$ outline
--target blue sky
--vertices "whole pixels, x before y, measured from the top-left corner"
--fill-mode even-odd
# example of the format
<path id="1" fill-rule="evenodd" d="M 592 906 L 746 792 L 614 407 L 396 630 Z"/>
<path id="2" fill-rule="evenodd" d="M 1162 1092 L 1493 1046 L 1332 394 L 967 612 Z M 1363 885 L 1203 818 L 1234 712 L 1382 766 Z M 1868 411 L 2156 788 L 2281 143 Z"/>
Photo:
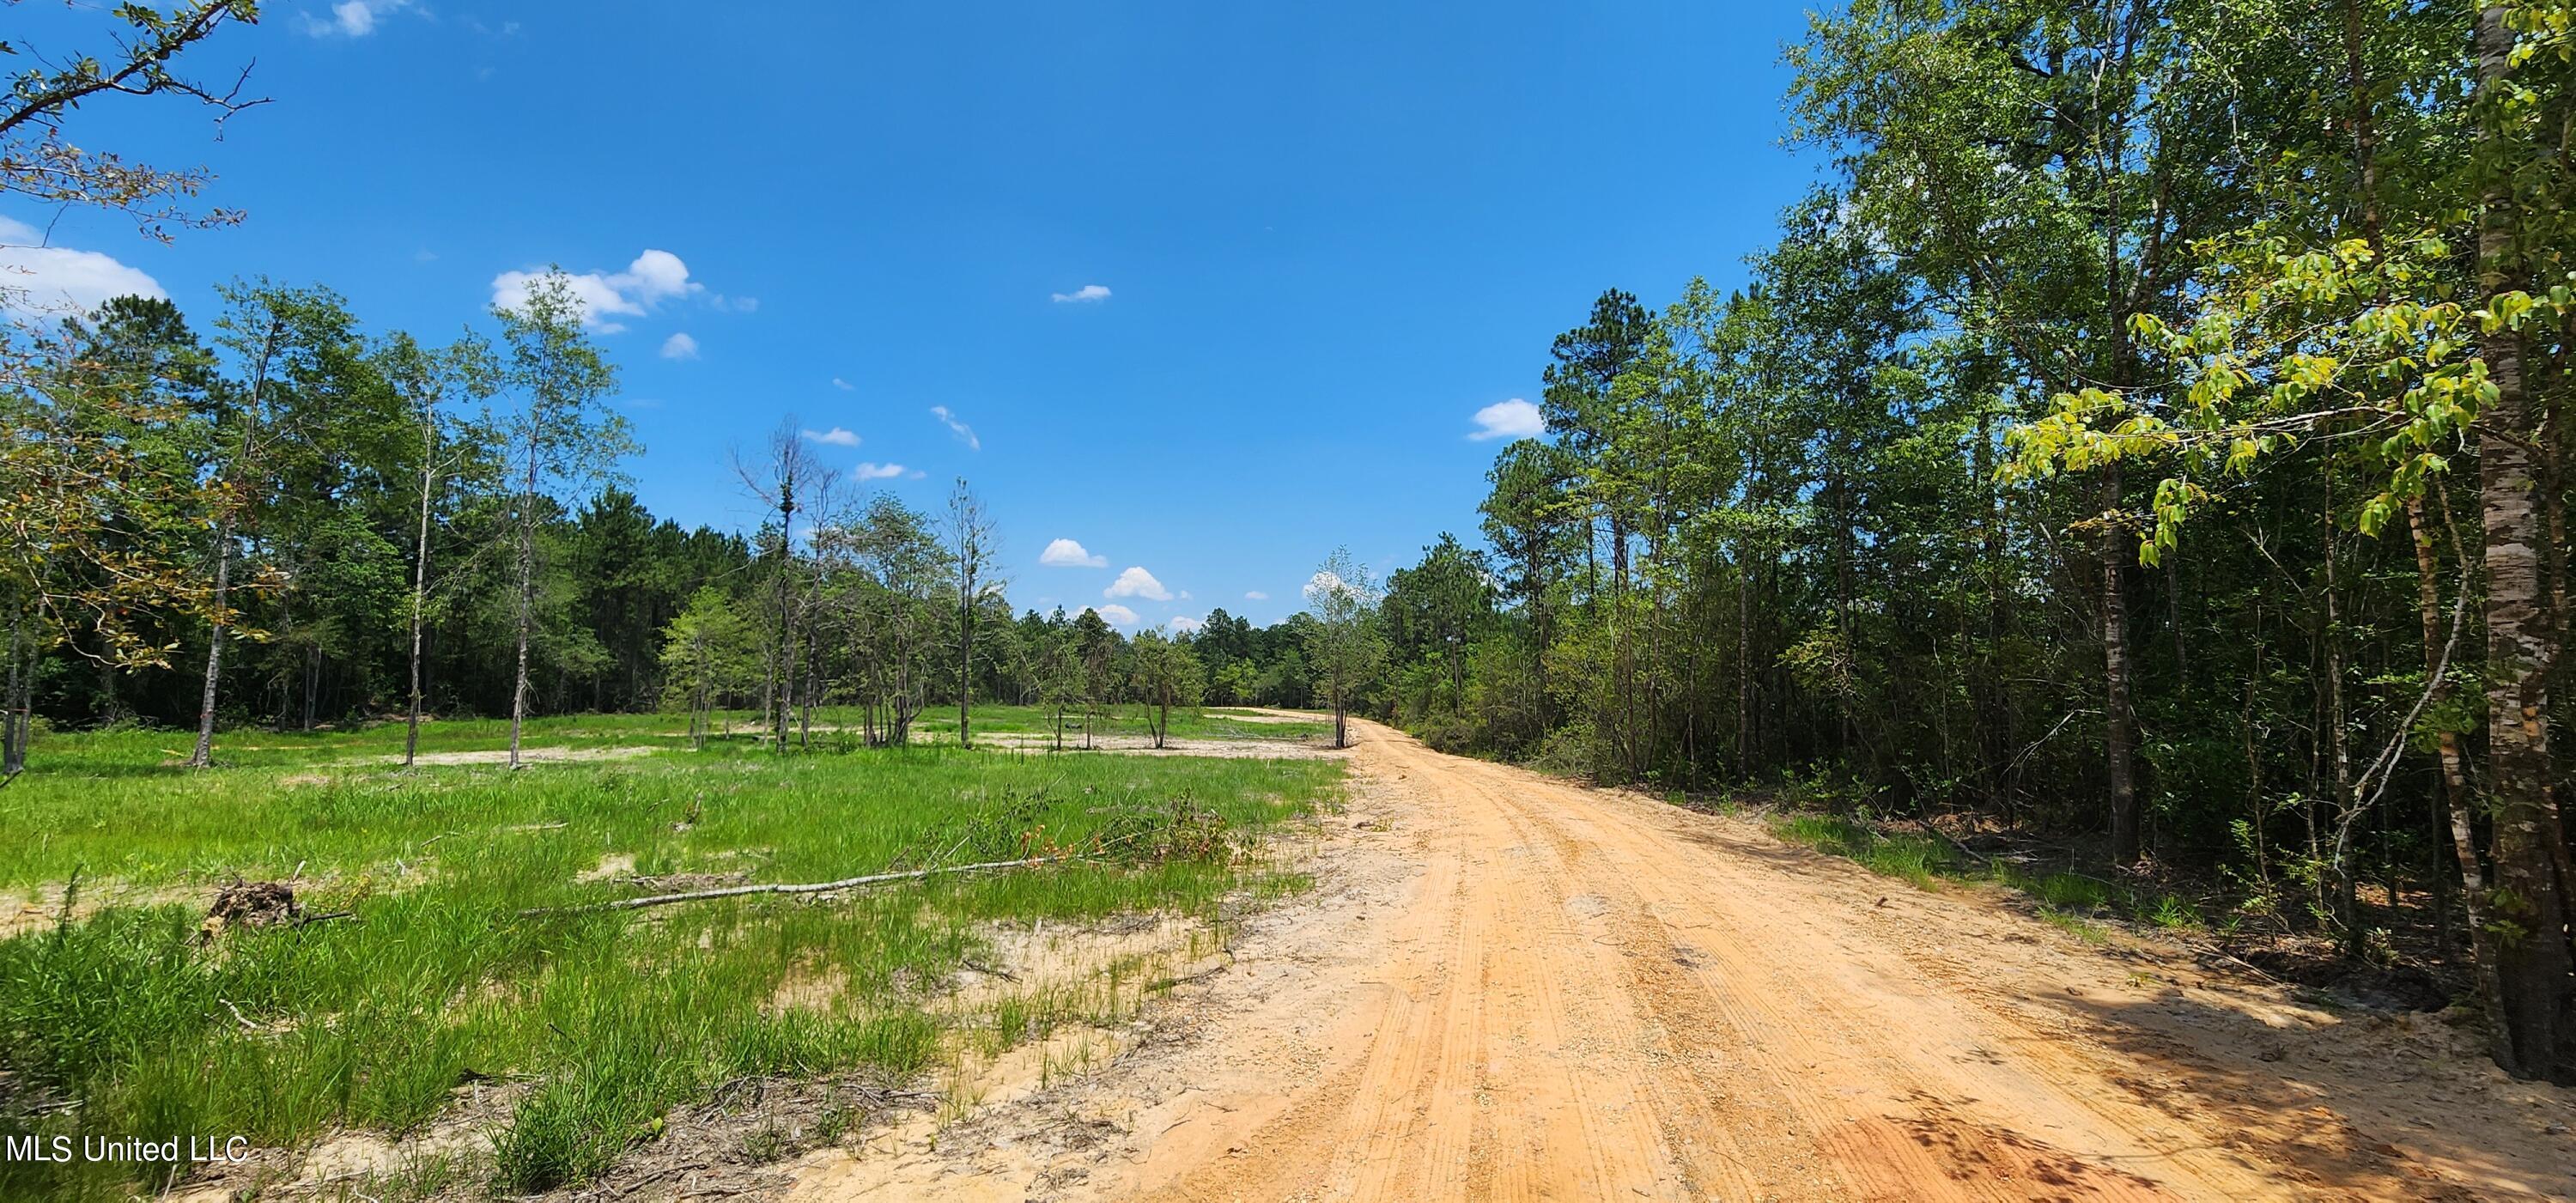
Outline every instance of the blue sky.
<path id="1" fill-rule="evenodd" d="M 928 508 L 967 475 L 1000 520 L 1015 603 L 1128 606 L 1145 626 L 1226 608 L 1266 623 L 1297 609 L 1299 585 L 1337 543 L 1383 570 L 1403 565 L 1445 528 L 1470 537 L 1496 440 L 1472 439 L 1480 410 L 1535 395 L 1549 340 L 1613 285 L 1662 305 L 1695 273 L 1729 286 L 1811 172 L 1783 148 L 1781 45 L 1804 27 L 1800 8 L 1701 3 L 1374 5 L 715 5 L 277 0 L 256 29 L 235 29 L 194 53 L 210 76 L 256 58 L 253 90 L 276 99 L 215 131 L 182 103 L 99 103 L 78 117 L 72 140 L 158 164 L 212 167 L 211 202 L 248 210 L 247 223 L 156 246 L 111 217 L 63 214 L 37 278 L 147 279 L 208 322 L 215 282 L 249 273 L 336 287 L 370 325 L 436 339 L 482 316 L 507 274 L 553 263 L 586 275 L 644 454 L 626 465 L 645 504 L 682 521 L 741 528 L 757 519 L 726 464 L 728 447 L 754 448 L 783 418 L 859 440 L 817 445 L 835 467 L 903 465 L 875 484 Z M 69 51 L 96 17 L 42 3 L 11 9 L 13 40 Z M 1087 550 L 1079 567 L 1040 562 L 1057 538 Z M 55 215 L 0 207 L 0 220 L 42 227 Z"/>

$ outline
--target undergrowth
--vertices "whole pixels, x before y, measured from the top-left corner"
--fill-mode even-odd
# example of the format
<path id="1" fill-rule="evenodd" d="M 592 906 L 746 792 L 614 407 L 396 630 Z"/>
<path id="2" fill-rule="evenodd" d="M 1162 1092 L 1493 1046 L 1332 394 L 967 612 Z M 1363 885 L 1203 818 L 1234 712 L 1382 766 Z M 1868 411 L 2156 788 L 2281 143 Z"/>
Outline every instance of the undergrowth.
<path id="1" fill-rule="evenodd" d="M 2109 935 L 2095 920 L 2117 919 L 2167 930 L 2197 932 L 2207 929 L 2199 904 L 2181 895 L 2133 888 L 2071 870 L 2032 870 L 2007 860 L 1975 858 L 1939 836 L 1887 830 L 1862 809 L 1854 817 L 1796 812 L 1772 813 L 1765 820 L 1770 831 L 1783 840 L 1856 862 L 1881 875 L 1903 879 L 1920 889 L 1933 890 L 1945 882 L 1987 882 L 2005 887 L 2028 897 L 2044 919 L 2090 943 L 2102 943 Z"/>

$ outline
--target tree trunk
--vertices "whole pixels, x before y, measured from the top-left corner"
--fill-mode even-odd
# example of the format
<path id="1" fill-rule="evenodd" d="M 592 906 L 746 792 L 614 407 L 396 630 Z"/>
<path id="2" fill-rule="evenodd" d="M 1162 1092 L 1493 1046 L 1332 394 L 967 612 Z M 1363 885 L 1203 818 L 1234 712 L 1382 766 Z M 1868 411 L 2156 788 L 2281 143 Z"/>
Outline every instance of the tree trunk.
<path id="1" fill-rule="evenodd" d="M 222 483 L 224 507 L 217 523 L 216 554 L 216 577 L 209 652 L 202 692 L 198 737 L 187 767 L 206 768 L 212 766 L 212 743 L 223 647 L 229 630 L 229 578 L 235 526 L 235 492 L 256 448 L 257 426 L 266 375 L 283 331 L 283 323 L 272 319 L 256 369 L 243 420 L 242 433 Z"/>
<path id="2" fill-rule="evenodd" d="M 1548 609 L 1543 548 L 1537 534 L 1533 532 L 1529 539 L 1527 559 L 1527 578 L 1531 614 L 1532 670 L 1535 695 L 1533 713 L 1536 729 L 1529 735 L 1534 748 L 1550 729 L 1552 717 L 1546 654 L 1552 626 Z"/>
<path id="3" fill-rule="evenodd" d="M 303 685 L 301 730 L 312 731 L 317 725 L 318 692 L 321 678 L 322 653 L 318 641 L 307 644 L 305 669 Z"/>
<path id="4" fill-rule="evenodd" d="M 24 610 L 12 609 L 7 648 L 6 693 L 0 695 L 0 779 L 13 777 L 24 769 L 28 730 L 26 695 L 30 692 L 27 678 L 32 675 L 25 648 Z"/>
<path id="5" fill-rule="evenodd" d="M 706 661 L 707 651 L 703 631 L 693 636 L 697 646 L 698 679 L 692 692 L 690 732 L 693 750 L 703 750 L 710 699 Z"/>
<path id="6" fill-rule="evenodd" d="M 529 651 L 533 627 L 533 582 L 535 563 L 535 510 L 538 479 L 539 415 L 533 411 L 539 403 L 532 396 L 524 487 L 520 502 L 519 590 L 517 611 L 516 656 L 508 762 L 511 769 L 521 768 L 521 743 L 529 684 Z"/>
<path id="7" fill-rule="evenodd" d="M 97 686 L 99 693 L 98 717 L 102 723 L 115 723 L 129 716 L 122 702 L 119 690 L 120 675 L 115 660 L 103 658 L 97 666 Z"/>
<path id="8" fill-rule="evenodd" d="M 1735 776 L 1749 778 L 1752 764 L 1752 737 L 1755 708 L 1752 667 L 1752 560 L 1749 540 L 1740 540 L 1737 551 L 1736 673 Z"/>
<path id="9" fill-rule="evenodd" d="M 2130 700 L 2131 659 L 2124 587 L 2123 525 L 2112 519 L 2121 504 L 2121 474 L 2115 462 L 2105 476 L 2106 514 L 2099 545 L 2102 564 L 2102 619 L 2104 654 L 2105 750 L 2111 826 L 2112 857 L 2117 865 L 2135 864 L 2142 854 L 2140 819 L 2134 772 L 2135 735 Z"/>
<path id="10" fill-rule="evenodd" d="M 2449 833 L 2462 880 L 2466 922 L 2480 1004 L 2492 1024 L 2495 1020 L 2494 950 L 2484 911 L 2485 885 L 2472 831 L 2469 794 L 2458 732 L 2439 719 L 2451 690 L 2446 679 L 2427 707 L 2437 718 L 2436 742 L 2441 784 L 2435 800 L 2439 825 Z M 2410 499 L 2407 509 L 2418 569 L 2418 604 L 2427 681 L 2437 670 L 2445 642 L 2441 629 L 2435 537 L 2426 521 L 2422 497 Z M 2471 579 L 2464 553 L 2460 588 L 2467 589 Z M 2444 879 L 2436 864 L 2436 881 Z"/>
<path id="11" fill-rule="evenodd" d="M 234 526 L 229 509 L 218 522 L 216 544 L 216 572 L 209 649 L 203 680 L 197 740 L 186 767 L 207 768 L 212 766 L 212 745 L 223 650 L 228 632 L 230 572 Z"/>
<path id="12" fill-rule="evenodd" d="M 2498 1063 L 2512 1075 L 2576 1085 L 2576 956 L 2571 956 L 2559 855 L 2564 837 L 2551 787 L 2547 687 L 2559 637 L 2550 624 L 2539 550 L 2546 536 L 2532 451 L 2533 418 L 2520 336 L 2510 329 L 2492 334 L 2482 349 L 2494 395 L 2479 418 L 2479 452 L 2487 585 L 2488 788 L 2493 819 L 2494 916 L 2511 927 L 2497 939 L 2498 1010 L 2503 1020 L 2496 1051 Z M 2480 229 L 2481 289 L 2489 297 L 2517 286 L 2511 195 L 2501 179 L 2490 185 Z M 2506 79 L 2514 37 L 2499 6 L 2482 8 L 2476 22 L 2481 92 L 2490 96 Z"/>
<path id="13" fill-rule="evenodd" d="M 2357 797 L 2352 778 L 2347 715 L 2343 688 L 2346 669 L 2340 601 L 2336 532 L 2332 512 L 2333 488 L 2331 460 L 2324 468 L 2325 506 L 2321 521 L 2324 618 L 2322 641 L 2325 656 L 2324 701 L 2334 796 L 2337 802 L 2336 836 L 2331 860 L 2330 905 L 2343 954 L 2350 959 L 2360 959 L 2364 938 L 2357 894 L 2357 876 L 2349 861 L 2349 833 L 2359 817 L 2353 810 L 2363 801 Z"/>
<path id="14" fill-rule="evenodd" d="M 795 672 L 789 575 L 792 556 L 788 523 L 793 520 L 792 486 L 782 489 L 782 517 L 776 587 L 778 612 L 777 641 L 774 666 L 770 721 L 774 754 L 783 755 L 786 750 L 790 711 L 794 704 Z"/>
<path id="15" fill-rule="evenodd" d="M 409 689 L 404 766 L 415 764 L 423 706 L 422 673 L 422 655 L 432 495 L 435 484 L 435 428 L 425 411 L 423 417 L 423 461 L 416 536 L 415 577 L 410 620 Z"/>

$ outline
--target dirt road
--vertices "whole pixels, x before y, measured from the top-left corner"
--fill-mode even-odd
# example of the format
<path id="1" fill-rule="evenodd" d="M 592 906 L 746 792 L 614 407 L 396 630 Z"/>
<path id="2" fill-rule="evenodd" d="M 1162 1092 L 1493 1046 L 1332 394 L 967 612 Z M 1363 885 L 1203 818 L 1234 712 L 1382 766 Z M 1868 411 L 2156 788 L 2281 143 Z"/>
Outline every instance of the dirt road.
<path id="1" fill-rule="evenodd" d="M 2095 948 L 1966 887 L 1929 893 L 1772 840 L 1756 826 L 1432 752 L 1398 733 L 1362 724 L 1352 805 L 1320 852 L 1315 896 L 1269 914 L 1239 939 L 1224 969 L 1180 990 L 1107 1068 L 1068 1083 L 1003 1090 L 972 1120 L 817 1157 L 798 1169 L 800 1198 L 1507 1199 L 2235 1199 L 2568 1197 L 2576 1188 L 2576 1097 L 2501 1077 L 2433 1016 L 2332 1015 L 2257 980 L 2209 973 L 2181 950 L 2123 940 Z"/>

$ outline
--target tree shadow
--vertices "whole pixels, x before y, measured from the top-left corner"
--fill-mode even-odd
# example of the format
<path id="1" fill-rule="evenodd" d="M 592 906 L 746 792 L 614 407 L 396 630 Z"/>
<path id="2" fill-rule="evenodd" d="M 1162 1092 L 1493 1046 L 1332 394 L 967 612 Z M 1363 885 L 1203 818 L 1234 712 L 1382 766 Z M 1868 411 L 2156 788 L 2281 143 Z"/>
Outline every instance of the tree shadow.
<path id="1" fill-rule="evenodd" d="M 2511 1197 L 2576 1198 L 2576 1143 L 2565 1134 L 2576 1117 L 2576 1091 L 2506 1078 L 2437 1017 L 2400 1011 L 2352 1010 L 2322 1020 L 2277 1027 L 2248 1012 L 2169 985 L 2144 1000 L 2075 996 L 2028 1001 L 2077 1016 L 2103 1046 L 2136 1062 L 2141 1072 L 2110 1074 L 2105 1080 L 2143 1106 L 2225 1135 L 2224 1146 L 2287 1169 L 2304 1184 L 2371 1198 L 2459 1200 Z"/>

